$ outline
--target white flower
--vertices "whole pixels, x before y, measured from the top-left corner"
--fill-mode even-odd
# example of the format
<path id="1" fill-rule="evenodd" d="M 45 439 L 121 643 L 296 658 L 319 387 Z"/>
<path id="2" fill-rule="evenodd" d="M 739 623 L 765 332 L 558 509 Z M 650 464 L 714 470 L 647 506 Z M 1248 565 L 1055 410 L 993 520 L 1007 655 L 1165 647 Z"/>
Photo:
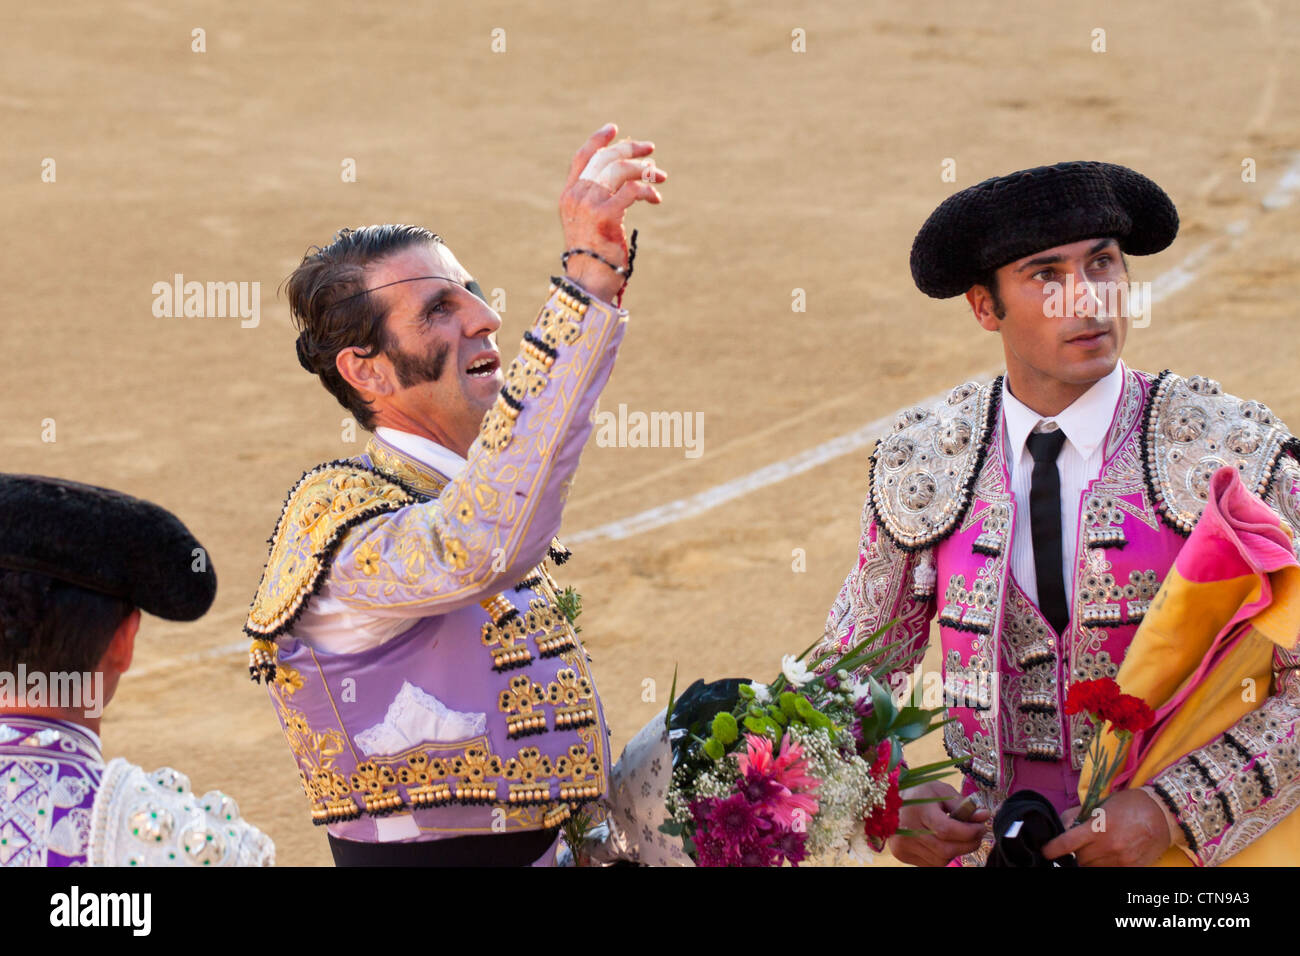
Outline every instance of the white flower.
<path id="1" fill-rule="evenodd" d="M 839 692 L 848 696 L 855 701 L 870 694 L 869 687 L 858 682 L 854 674 L 841 669 L 834 673 L 840 684 Z"/>
<path id="2" fill-rule="evenodd" d="M 794 687 L 802 687 L 815 679 L 816 675 L 809 671 L 804 663 L 795 659 L 793 655 L 785 655 L 782 659 L 782 671 L 787 681 Z"/>
<path id="3" fill-rule="evenodd" d="M 751 681 L 748 686 L 753 690 L 755 701 L 759 704 L 765 706 L 771 703 L 772 699 L 768 686 L 755 681 Z"/>
<path id="4" fill-rule="evenodd" d="M 874 864 L 874 854 L 860 826 L 855 828 L 848 842 L 847 857 L 861 864 Z"/>

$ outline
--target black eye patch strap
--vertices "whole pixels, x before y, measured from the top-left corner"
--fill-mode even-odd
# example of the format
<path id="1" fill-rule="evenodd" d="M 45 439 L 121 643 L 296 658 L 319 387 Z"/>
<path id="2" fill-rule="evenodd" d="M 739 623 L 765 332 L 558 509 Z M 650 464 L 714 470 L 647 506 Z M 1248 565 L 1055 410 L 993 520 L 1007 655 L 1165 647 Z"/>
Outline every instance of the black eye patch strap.
<path id="1" fill-rule="evenodd" d="M 439 279 L 451 282 L 457 285 L 461 284 L 451 277 L 436 275 L 427 275 L 402 279 L 361 290 L 357 293 L 337 300 L 328 307 L 332 308 L 368 293 L 399 284 L 430 279 Z M 486 303 L 487 301 L 477 281 L 472 280 L 463 286 L 468 291 Z"/>

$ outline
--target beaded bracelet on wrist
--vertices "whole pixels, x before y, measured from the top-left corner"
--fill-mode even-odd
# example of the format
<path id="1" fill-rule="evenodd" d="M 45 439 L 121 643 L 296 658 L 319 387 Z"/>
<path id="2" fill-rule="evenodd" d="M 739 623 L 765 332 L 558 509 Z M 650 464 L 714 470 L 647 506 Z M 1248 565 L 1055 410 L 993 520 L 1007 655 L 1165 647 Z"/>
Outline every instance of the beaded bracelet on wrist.
<path id="1" fill-rule="evenodd" d="M 637 250 L 637 244 L 638 230 L 633 229 L 630 239 L 627 266 L 619 266 L 592 250 L 577 248 L 567 249 L 561 256 L 562 267 L 567 269 L 568 260 L 574 255 L 586 255 L 599 261 L 611 269 L 624 280 L 616 296 L 615 304 L 621 307 L 622 295 L 633 272 L 635 258 Z"/>

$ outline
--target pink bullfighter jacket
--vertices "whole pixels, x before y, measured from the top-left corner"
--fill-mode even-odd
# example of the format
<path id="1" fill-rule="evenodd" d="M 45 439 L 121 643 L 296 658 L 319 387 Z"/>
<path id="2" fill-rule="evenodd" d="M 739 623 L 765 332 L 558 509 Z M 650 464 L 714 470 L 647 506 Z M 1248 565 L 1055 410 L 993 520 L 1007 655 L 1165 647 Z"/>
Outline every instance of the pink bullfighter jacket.
<path id="1" fill-rule="evenodd" d="M 888 621 L 899 620 L 889 640 L 905 639 L 905 652 L 894 657 L 895 673 L 912 671 L 926 654 L 932 617 L 938 616 L 945 704 L 954 721 L 945 726 L 945 749 L 963 762 L 964 792 L 992 811 L 1016 788 L 1039 789 L 1061 809 L 1078 804 L 1075 789 L 1091 735 L 1084 715 L 1066 716 L 1062 710 L 1071 682 L 1115 675 L 1138 625 L 1205 503 L 1210 476 L 1221 466 L 1236 465 L 1247 487 L 1267 501 L 1294 529 L 1300 530 L 1300 445 L 1264 405 L 1227 395 L 1213 379 L 1127 370 L 1107 435 L 1100 475 L 1084 488 L 1077 505 L 1078 532 L 1069 585 L 1070 621 L 1058 636 L 1011 574 L 1009 555 L 1013 523 L 1029 520 L 1028 503 L 1014 500 L 1003 450 L 1002 381 L 958 386 L 938 407 L 907 409 L 873 454 L 869 493 L 862 512 L 860 553 L 829 614 L 825 636 L 813 655 L 847 651 Z M 1219 738 L 1171 764 L 1151 784 L 1175 822 L 1185 850 L 1200 865 L 1220 864 L 1300 805 L 1300 653 L 1277 650 L 1270 697 Z M 983 863 L 992 842 L 988 834 L 981 849 L 961 860 L 963 865 Z"/>

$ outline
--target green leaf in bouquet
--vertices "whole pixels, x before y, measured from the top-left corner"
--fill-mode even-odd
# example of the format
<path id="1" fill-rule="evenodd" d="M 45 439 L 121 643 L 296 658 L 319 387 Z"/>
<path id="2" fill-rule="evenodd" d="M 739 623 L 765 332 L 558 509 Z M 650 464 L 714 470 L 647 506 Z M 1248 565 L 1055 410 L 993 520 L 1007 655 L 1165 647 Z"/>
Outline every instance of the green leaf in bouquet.
<path id="1" fill-rule="evenodd" d="M 901 789 L 909 789 L 932 782 L 941 782 L 951 777 L 955 771 L 955 767 L 950 769 L 923 774 L 917 774 L 906 771 L 900 774 L 899 785 Z"/>
<path id="2" fill-rule="evenodd" d="M 788 725 L 788 718 L 782 708 L 775 705 L 770 705 L 767 712 L 771 719 L 776 722 L 779 726 L 784 727 Z"/>
<path id="3" fill-rule="evenodd" d="M 795 657 L 795 661 L 802 661 L 807 654 L 809 653 L 821 643 L 822 638 L 820 637 L 816 640 Z"/>
<path id="4" fill-rule="evenodd" d="M 681 837 L 685 829 L 684 824 L 673 820 L 669 820 L 659 825 L 658 830 L 670 836 L 677 837 Z"/>
<path id="5" fill-rule="evenodd" d="M 794 701 L 794 705 L 796 713 L 802 720 L 811 724 L 814 715 L 820 716 L 816 710 L 806 698 L 802 696 L 797 696 Z"/>
<path id="6" fill-rule="evenodd" d="M 873 706 L 873 727 L 878 737 L 882 735 L 893 723 L 896 713 L 891 695 L 873 675 L 868 675 L 867 681 Z"/>
<path id="7" fill-rule="evenodd" d="M 892 736 L 905 743 L 909 743 L 918 739 L 926 734 L 929 729 L 929 721 L 916 721 L 909 723 L 900 723 L 897 719 L 888 731 Z"/>
<path id="8" fill-rule="evenodd" d="M 875 642 L 894 626 L 898 619 L 893 619 L 862 640 L 854 650 L 843 656 L 837 655 L 834 651 L 828 652 L 817 659 L 811 669 L 821 666 L 825 662 L 834 660 L 838 657 L 837 669 L 842 668 L 851 672 L 856 672 L 869 663 L 894 650 L 901 648 L 911 642 L 906 637 L 879 645 Z"/>
<path id="9" fill-rule="evenodd" d="M 668 702 L 665 714 L 665 722 L 667 726 L 671 727 L 674 714 L 674 709 L 676 702 L 676 690 L 678 674 L 678 668 L 675 663 L 673 678 Z"/>
<path id="10" fill-rule="evenodd" d="M 844 656 L 839 658 L 832 652 L 814 662 L 810 669 L 822 666 L 828 662 L 835 662 L 838 669 L 843 669 L 851 673 L 855 673 L 869 663 L 888 651 L 888 647 L 868 648 L 858 645 L 863 649 L 853 651 Z"/>
<path id="11" fill-rule="evenodd" d="M 787 718 L 798 716 L 797 701 L 802 700 L 802 698 L 795 694 L 787 691 L 781 694 L 778 699 L 781 709 Z"/>
<path id="12" fill-rule="evenodd" d="M 735 718 L 730 712 L 720 711 L 714 717 L 712 723 L 712 736 L 723 745 L 729 745 L 737 740 L 739 736 L 739 728 Z"/>
<path id="13" fill-rule="evenodd" d="M 773 740 L 779 740 L 783 733 L 783 728 L 767 716 L 758 718 L 746 718 L 746 727 L 755 733 L 766 736 Z"/>
<path id="14" fill-rule="evenodd" d="M 958 759 L 951 758 L 915 767 L 908 768 L 909 772 L 915 775 L 920 775 L 929 774 L 939 770 L 944 770 L 961 766 L 967 762 L 967 758 L 960 758 Z"/>
<path id="15" fill-rule="evenodd" d="M 829 730 L 833 729 L 834 725 L 833 721 L 825 715 L 815 710 L 809 709 L 811 713 L 805 718 L 809 726 L 815 729 L 824 729 Z"/>
<path id="16" fill-rule="evenodd" d="M 726 755 L 726 750 L 723 744 L 715 737 L 709 737 L 705 742 L 703 747 L 704 751 L 709 757 L 715 761 L 722 759 Z"/>
<path id="17" fill-rule="evenodd" d="M 917 706 L 904 706 L 897 711 L 894 725 L 898 726 L 918 722 L 928 726 L 933 713 Z"/>

